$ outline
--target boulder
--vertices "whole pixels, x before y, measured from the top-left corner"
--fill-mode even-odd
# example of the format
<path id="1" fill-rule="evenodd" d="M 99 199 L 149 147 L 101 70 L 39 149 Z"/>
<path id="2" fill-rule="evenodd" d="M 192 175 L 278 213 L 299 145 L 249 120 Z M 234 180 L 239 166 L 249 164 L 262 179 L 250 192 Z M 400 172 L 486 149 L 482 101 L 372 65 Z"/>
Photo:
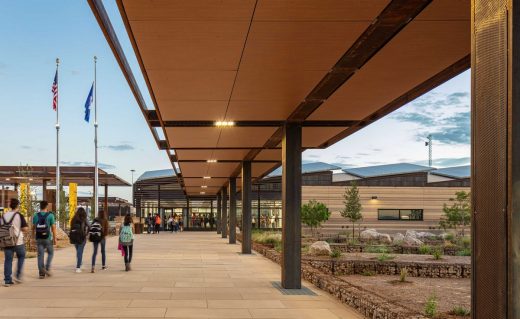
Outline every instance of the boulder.
<path id="1" fill-rule="evenodd" d="M 393 242 L 395 244 L 399 244 L 403 243 L 405 236 L 401 233 L 396 233 L 398 234 L 394 235 Z"/>
<path id="2" fill-rule="evenodd" d="M 363 231 L 362 231 L 360 235 L 361 240 L 362 239 L 371 240 L 375 240 L 379 239 L 379 234 L 376 229 L 367 229 Z"/>
<path id="3" fill-rule="evenodd" d="M 332 252 L 332 251 L 328 242 L 322 241 L 317 241 L 312 244 L 309 249 L 309 254 L 315 256 L 329 256 Z"/>
<path id="4" fill-rule="evenodd" d="M 417 232 L 413 230 L 407 230 L 405 234 L 405 237 L 410 237 L 417 238 L 418 236 L 417 237 Z"/>
<path id="5" fill-rule="evenodd" d="M 388 234 L 379 233 L 379 238 L 378 238 L 381 243 L 389 244 L 392 243 L 392 239 L 390 235 Z"/>
<path id="6" fill-rule="evenodd" d="M 57 240 L 69 240 L 69 236 L 68 235 L 62 228 L 58 227 L 56 227 L 56 234 Z"/>
<path id="7" fill-rule="evenodd" d="M 420 246 L 424 244 L 422 241 L 415 237 L 409 235 L 405 235 L 403 240 L 403 244 L 407 246 Z"/>
<path id="8" fill-rule="evenodd" d="M 435 234 L 428 232 L 417 232 L 416 234 L 416 238 L 421 239 L 426 239 L 435 238 L 436 236 Z"/>

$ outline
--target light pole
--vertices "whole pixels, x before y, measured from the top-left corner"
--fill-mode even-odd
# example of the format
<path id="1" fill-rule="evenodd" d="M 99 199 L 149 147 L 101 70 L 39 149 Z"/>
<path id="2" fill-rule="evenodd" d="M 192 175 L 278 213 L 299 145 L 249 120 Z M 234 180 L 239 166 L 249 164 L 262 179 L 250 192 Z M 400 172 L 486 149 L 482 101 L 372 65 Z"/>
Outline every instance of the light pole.
<path id="1" fill-rule="evenodd" d="M 134 175 L 135 169 L 131 169 L 130 172 L 131 170 L 131 174 L 132 178 L 131 176 L 132 183 L 131 181 L 132 187 L 132 207 L 133 205 L 135 209 L 134 196 Z M 141 222 L 141 220 L 138 221 Z M 137 216 L 137 211 L 136 214 Z M 140 217 L 140 214 L 139 215 Z"/>
<path id="2" fill-rule="evenodd" d="M 131 176 L 132 183 L 131 181 L 132 187 L 132 205 L 134 205 L 134 194 L 133 196 L 134 189 L 133 191 L 134 185 L 134 175 L 135 169 L 131 169 L 130 172 L 131 170 L 131 174 L 132 178 Z"/>

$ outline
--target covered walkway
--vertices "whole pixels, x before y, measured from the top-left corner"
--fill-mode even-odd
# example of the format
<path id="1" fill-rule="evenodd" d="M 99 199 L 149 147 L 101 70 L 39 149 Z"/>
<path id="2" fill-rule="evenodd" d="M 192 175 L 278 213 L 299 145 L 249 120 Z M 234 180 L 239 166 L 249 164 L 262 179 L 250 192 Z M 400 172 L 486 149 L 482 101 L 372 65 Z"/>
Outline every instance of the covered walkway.
<path id="1" fill-rule="evenodd" d="M 55 252 L 54 277 L 43 280 L 37 279 L 36 258 L 26 260 L 25 283 L 8 288 L 0 287 L 0 317 L 17 318 L 129 318 L 318 318 L 322 319 L 363 318 L 357 313 L 336 301 L 333 297 L 304 282 L 304 286 L 312 289 L 318 295 L 285 295 L 271 285 L 273 281 L 279 281 L 280 267 L 260 255 L 241 255 L 239 245 L 227 245 L 227 240 L 219 238 L 213 233 L 200 233 L 186 232 L 175 234 L 165 233 L 158 235 L 138 235 L 135 246 L 134 270 L 127 273 L 123 271 L 123 261 L 116 248 L 116 238 L 109 239 L 107 246 L 109 271 L 74 273 L 74 247 L 69 247 Z M 84 253 L 84 270 L 90 267 L 91 243 Z"/>

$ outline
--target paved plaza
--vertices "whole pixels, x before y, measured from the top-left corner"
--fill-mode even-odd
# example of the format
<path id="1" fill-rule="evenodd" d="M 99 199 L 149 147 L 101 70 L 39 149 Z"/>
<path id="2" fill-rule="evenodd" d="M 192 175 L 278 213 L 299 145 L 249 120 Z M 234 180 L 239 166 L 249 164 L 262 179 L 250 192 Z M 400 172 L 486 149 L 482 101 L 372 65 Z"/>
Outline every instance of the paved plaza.
<path id="1" fill-rule="evenodd" d="M 117 238 L 108 238 L 107 249 L 109 269 L 105 271 L 97 270 L 95 274 L 90 273 L 91 243 L 87 245 L 84 256 L 84 273 L 75 274 L 74 247 L 65 248 L 55 252 L 54 277 L 43 280 L 37 278 L 36 258 L 26 259 L 25 283 L 8 288 L 0 287 L 0 317 L 19 318 L 218 318 L 309 318 L 330 319 L 363 317 L 305 281 L 304 286 L 310 288 L 317 295 L 285 295 L 272 286 L 272 281 L 280 281 L 280 266 L 259 255 L 239 255 L 240 245 L 230 245 L 213 232 L 186 232 L 176 234 L 164 233 L 157 235 L 138 235 L 134 247 L 133 272 L 125 272 L 122 258 L 117 249 Z"/>

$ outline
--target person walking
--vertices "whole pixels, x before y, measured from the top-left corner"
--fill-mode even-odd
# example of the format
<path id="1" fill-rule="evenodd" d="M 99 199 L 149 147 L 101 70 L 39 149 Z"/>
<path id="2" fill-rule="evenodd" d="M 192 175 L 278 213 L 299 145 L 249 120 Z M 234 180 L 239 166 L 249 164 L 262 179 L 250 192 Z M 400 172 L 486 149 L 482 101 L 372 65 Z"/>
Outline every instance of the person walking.
<path id="1" fill-rule="evenodd" d="M 9 204 L 10 211 L 6 212 L 0 220 L 0 236 L 2 239 L 0 247 L 4 249 L 4 286 L 8 287 L 14 284 L 12 276 L 12 265 L 15 253 L 17 258 L 17 267 L 14 281 L 18 283 L 22 283 L 23 267 L 26 254 L 24 240 L 24 232 L 28 232 L 28 226 L 24 216 L 19 213 L 19 203 L 18 199 L 12 198 Z"/>
<path id="2" fill-rule="evenodd" d="M 54 214 L 48 211 L 48 201 L 40 201 L 40 211 L 33 216 L 32 225 L 33 223 L 33 237 L 35 238 L 37 246 L 37 257 L 39 274 L 39 278 L 43 280 L 46 276 L 50 277 L 52 275 L 51 270 L 51 265 L 54 253 L 54 246 L 57 245 L 56 224 Z M 47 260 L 45 264 L 45 252 L 47 252 Z"/>
<path id="3" fill-rule="evenodd" d="M 159 234 L 161 225 L 161 218 L 159 214 L 157 213 L 155 217 L 155 233 L 158 234 Z"/>
<path id="4" fill-rule="evenodd" d="M 77 210 L 74 216 L 71 221 L 70 226 L 71 231 L 69 236 L 70 240 L 70 243 L 74 245 L 76 249 L 76 273 L 80 273 L 82 272 L 81 268 L 82 264 L 83 253 L 87 238 L 88 231 L 89 227 L 87 219 L 87 214 L 84 208 L 80 207 Z"/>
<path id="5" fill-rule="evenodd" d="M 132 228 L 133 226 L 133 221 L 131 215 L 127 214 L 124 219 L 124 223 L 120 230 L 119 239 L 119 246 L 121 250 L 122 248 L 124 258 L 125 266 L 125 271 L 131 271 L 131 266 L 133 251 L 134 233 Z"/>
<path id="6" fill-rule="evenodd" d="M 101 246 L 102 270 L 107 270 L 106 263 L 106 236 L 108 235 L 109 227 L 108 221 L 106 217 L 105 213 L 102 209 L 98 214 L 97 218 L 95 218 L 90 226 L 89 231 L 89 239 L 93 244 L 93 249 L 92 262 L 91 273 L 95 273 L 95 267 L 98 250 L 99 246 Z"/>
<path id="7" fill-rule="evenodd" d="M 169 219 L 168 220 L 168 225 L 169 229 L 173 234 L 174 230 L 174 223 L 175 223 L 173 215 L 170 215 Z"/>

